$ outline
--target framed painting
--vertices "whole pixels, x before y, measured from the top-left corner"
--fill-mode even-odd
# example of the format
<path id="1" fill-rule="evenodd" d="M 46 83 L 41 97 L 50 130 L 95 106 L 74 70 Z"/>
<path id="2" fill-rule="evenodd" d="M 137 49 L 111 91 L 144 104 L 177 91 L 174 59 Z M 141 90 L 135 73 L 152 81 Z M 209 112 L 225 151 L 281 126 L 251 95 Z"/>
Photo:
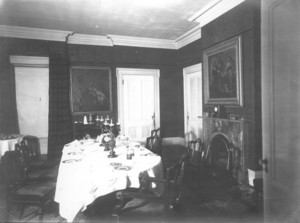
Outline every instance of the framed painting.
<path id="1" fill-rule="evenodd" d="M 236 37 L 216 45 L 204 51 L 203 55 L 204 79 L 204 103 L 213 105 L 238 106 L 243 106 L 242 76 L 241 59 L 241 36 Z"/>
<path id="2" fill-rule="evenodd" d="M 71 66 L 71 108 L 73 114 L 81 114 L 103 112 L 108 112 L 112 111 L 112 87 L 111 72 L 110 68 L 104 67 L 82 66 Z"/>

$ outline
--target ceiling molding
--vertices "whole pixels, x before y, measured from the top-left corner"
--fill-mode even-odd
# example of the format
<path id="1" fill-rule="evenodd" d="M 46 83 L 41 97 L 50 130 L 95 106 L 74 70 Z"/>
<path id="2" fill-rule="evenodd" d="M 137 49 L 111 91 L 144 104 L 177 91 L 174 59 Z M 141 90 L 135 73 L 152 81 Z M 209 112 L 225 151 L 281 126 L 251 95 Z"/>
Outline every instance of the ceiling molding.
<path id="1" fill-rule="evenodd" d="M 193 21 L 196 21 L 196 19 L 206 12 L 210 10 L 217 4 L 223 0 L 211 0 L 210 2 L 197 12 L 191 17 L 187 20 L 191 22 Z"/>
<path id="2" fill-rule="evenodd" d="M 196 40 L 201 38 L 201 26 L 199 25 L 195 27 L 182 35 L 176 39 L 175 40 L 176 45 L 176 49 L 179 49 L 187 45 L 192 42 L 196 41 Z"/>
<path id="3" fill-rule="evenodd" d="M 199 23 L 201 26 L 202 27 L 218 17 L 245 1 L 246 0 L 227 0 L 217 1 L 219 0 L 213 2 L 213 6 L 208 9 L 199 13 L 200 12 L 195 13 L 198 15 L 195 17 L 194 16 L 192 21 L 200 22 Z"/>
<path id="4" fill-rule="evenodd" d="M 131 46 L 138 47 L 155 48 L 172 49 L 177 49 L 175 42 L 172 40 L 161 39 L 149 38 L 144 38 L 134 37 L 115 35 L 108 35 L 108 37 L 110 37 L 113 43 L 113 45 Z"/>
<path id="5" fill-rule="evenodd" d="M 70 44 L 74 44 L 91 45 L 108 46 L 113 46 L 113 44 L 109 37 L 97 35 L 93 35 L 79 34 L 75 33 L 74 35 L 70 35 L 68 42 Z"/>
<path id="6" fill-rule="evenodd" d="M 60 41 L 64 42 L 66 38 L 67 35 L 71 33 L 70 31 L 51 30 L 49 29 L 32 28 L 26 27 L 14 26 L 0 25 L 0 36 L 3 37 L 19 38 L 32 39 L 42 40 L 55 41 Z"/>

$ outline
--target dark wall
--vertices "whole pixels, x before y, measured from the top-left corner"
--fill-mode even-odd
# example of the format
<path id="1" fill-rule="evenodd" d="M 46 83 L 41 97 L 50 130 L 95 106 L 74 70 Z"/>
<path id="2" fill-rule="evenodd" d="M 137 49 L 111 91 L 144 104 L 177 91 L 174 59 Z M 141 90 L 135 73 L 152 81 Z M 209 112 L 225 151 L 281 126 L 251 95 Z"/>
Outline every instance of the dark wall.
<path id="1" fill-rule="evenodd" d="M 111 47 L 99 46 L 77 45 L 68 45 L 68 56 L 71 65 L 107 66 L 111 68 L 113 81 L 112 85 L 113 91 L 113 111 L 110 115 L 116 118 L 117 112 L 117 80 L 115 71 L 117 67 L 140 68 L 151 68 L 160 70 L 160 91 L 161 121 L 162 135 L 166 137 L 173 136 L 178 136 L 182 130 L 178 122 L 180 115 L 179 111 L 182 109 L 182 103 L 178 98 L 182 97 L 177 95 L 182 92 L 178 91 L 179 85 L 179 75 L 176 62 L 177 60 L 177 54 L 175 50 L 117 46 Z M 17 132 L 17 125 L 13 114 L 12 116 L 13 107 L 11 107 L 11 101 L 14 96 L 14 86 L 11 71 L 12 67 L 9 62 L 9 55 L 16 55 L 47 56 L 53 56 L 64 59 L 67 54 L 64 42 L 54 42 L 34 40 L 7 38 L 0 38 L 0 60 L 1 64 L 0 77 L 1 88 L 0 95 L 0 132 L 8 133 Z"/>
<path id="2" fill-rule="evenodd" d="M 202 62 L 202 57 L 203 51 L 213 46 L 229 39 L 240 35 L 242 38 L 242 77 L 244 107 L 230 107 L 226 106 L 226 112 L 232 114 L 242 117 L 246 120 L 248 133 L 248 141 L 249 145 L 245 152 L 246 162 L 247 169 L 248 168 L 258 169 L 258 159 L 261 158 L 262 149 L 261 140 L 261 103 L 260 82 L 261 78 L 260 69 L 260 1 L 256 0 L 246 0 L 246 1 L 203 27 L 201 31 L 202 35 L 202 38 L 182 48 L 178 51 L 179 65 L 180 70 L 187 66 Z M 204 105 L 203 112 L 212 112 L 212 105 Z"/>

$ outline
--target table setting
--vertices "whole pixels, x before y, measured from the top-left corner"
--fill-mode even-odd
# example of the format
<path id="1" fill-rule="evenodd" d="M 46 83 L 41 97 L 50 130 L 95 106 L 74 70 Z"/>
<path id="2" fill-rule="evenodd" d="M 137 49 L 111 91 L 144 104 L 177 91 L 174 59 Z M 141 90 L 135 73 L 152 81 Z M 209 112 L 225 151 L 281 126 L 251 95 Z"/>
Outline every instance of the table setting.
<path id="1" fill-rule="evenodd" d="M 118 190 L 123 190 L 129 187 L 135 188 L 139 188 L 140 184 L 139 179 L 140 174 L 147 174 L 152 177 L 163 177 L 163 171 L 161 157 L 153 153 L 137 142 L 131 142 L 128 137 L 120 136 L 114 139 L 108 138 L 111 136 L 105 135 L 101 135 L 95 139 L 75 140 L 69 143 L 64 146 L 58 174 L 55 197 L 55 201 L 59 203 L 59 211 L 61 216 L 72 222 L 79 211 L 82 211 L 97 198 Z M 153 184 L 151 189 L 158 194 L 163 194 L 163 186 Z"/>

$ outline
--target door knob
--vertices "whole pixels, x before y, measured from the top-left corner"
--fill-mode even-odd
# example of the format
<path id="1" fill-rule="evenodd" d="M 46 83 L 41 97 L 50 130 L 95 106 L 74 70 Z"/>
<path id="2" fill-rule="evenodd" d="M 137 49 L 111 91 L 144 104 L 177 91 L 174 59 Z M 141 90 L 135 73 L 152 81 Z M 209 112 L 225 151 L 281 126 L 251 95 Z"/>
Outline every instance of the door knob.
<path id="1" fill-rule="evenodd" d="M 259 163 L 262 167 L 263 171 L 268 172 L 268 160 L 266 159 L 259 159 Z"/>

